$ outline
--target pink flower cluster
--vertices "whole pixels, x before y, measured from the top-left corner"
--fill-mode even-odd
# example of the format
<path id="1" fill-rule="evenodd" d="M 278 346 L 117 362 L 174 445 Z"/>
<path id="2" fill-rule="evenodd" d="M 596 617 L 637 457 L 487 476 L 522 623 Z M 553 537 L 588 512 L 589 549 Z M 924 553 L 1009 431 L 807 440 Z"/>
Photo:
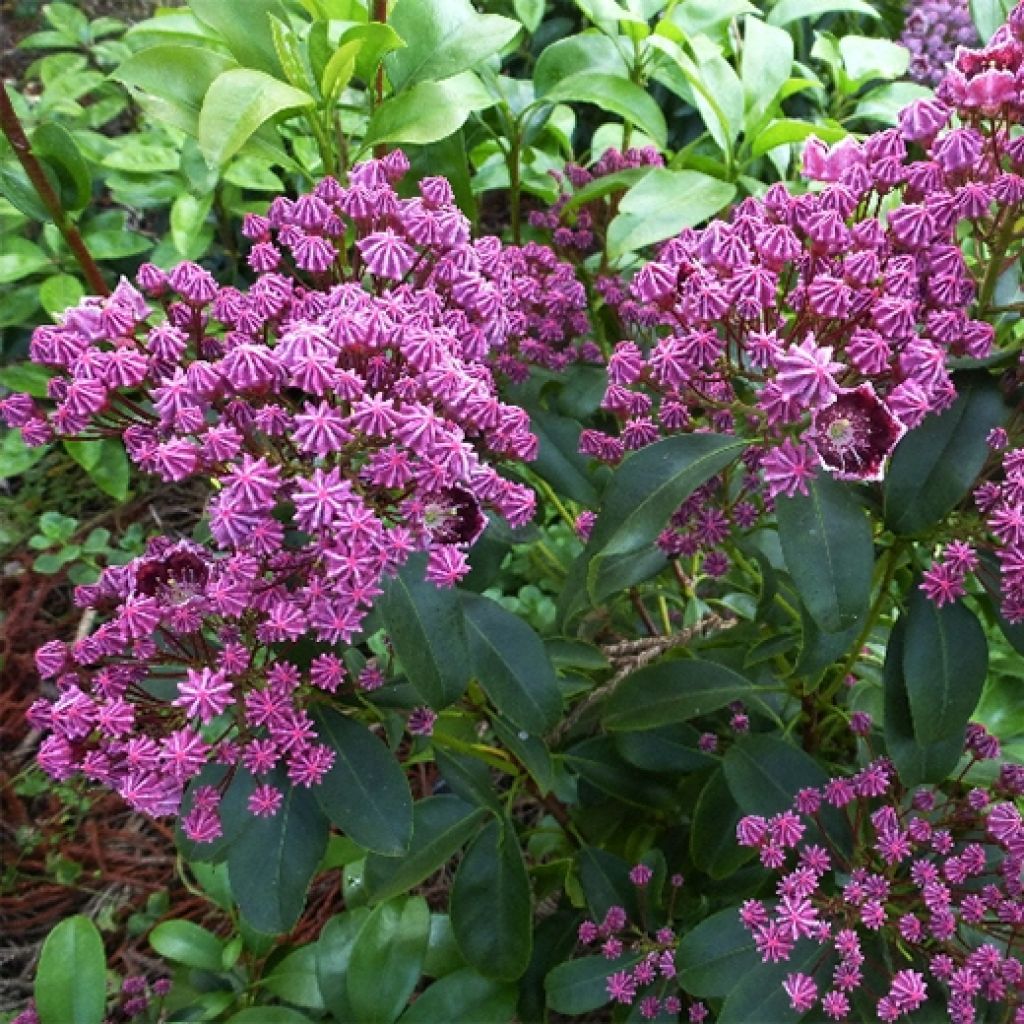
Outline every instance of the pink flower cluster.
<path id="1" fill-rule="evenodd" d="M 873 998 L 878 1019 L 892 1022 L 915 1011 L 928 999 L 944 991 L 949 1017 L 955 1024 L 975 1022 L 984 1002 L 997 1005 L 1004 1020 L 1024 1021 L 1024 965 L 1013 943 L 1024 922 L 1024 823 L 1016 803 L 1024 791 L 1024 771 L 1006 764 L 991 790 L 954 786 L 949 795 L 926 789 L 904 795 L 888 760 L 878 759 L 851 778 L 836 777 L 822 787 L 800 790 L 791 809 L 769 817 L 747 815 L 737 826 L 738 843 L 758 850 L 762 864 L 780 873 L 774 901 L 746 900 L 739 913 L 765 962 L 787 961 L 800 940 L 821 944 L 823 953 L 812 973 L 794 972 L 783 983 L 793 1009 L 803 1014 L 818 1005 L 831 1021 L 859 1020 L 853 1007 L 858 989 Z M 968 729 L 968 749 L 974 760 L 998 756 L 998 744 L 978 725 Z M 902 950 L 906 967 L 888 972 L 874 953 L 879 941 Z M 835 825 L 835 812 L 837 808 L 852 837 L 852 850 Z"/>
<path id="2" fill-rule="evenodd" d="M 582 946 L 596 948 L 605 959 L 614 962 L 625 956 L 630 959 L 632 965 L 612 971 L 607 977 L 606 989 L 609 1000 L 618 1005 L 636 1005 L 641 1019 L 652 1020 L 662 1014 L 673 1016 L 681 1012 L 684 1003 L 678 995 L 666 994 L 676 978 L 675 950 L 677 937 L 672 927 L 664 926 L 650 936 L 641 926 L 631 923 L 624 907 L 616 905 L 609 908 L 600 922 L 587 919 L 578 928 L 578 940 Z M 641 891 L 649 886 L 654 876 L 653 871 L 647 864 L 634 865 L 629 874 L 630 882 Z M 692 1002 L 688 1009 L 688 1021 L 698 1024 L 707 1018 L 708 1010 L 702 1003 Z M 683 876 L 673 875 L 670 880 L 673 897 L 683 884 Z"/>
<path id="3" fill-rule="evenodd" d="M 975 501 L 984 516 L 989 531 L 997 543 L 996 553 L 1001 577 L 1000 588 L 1002 613 L 1010 623 L 1024 623 L 1024 447 L 1005 452 L 1002 462 L 1001 479 L 984 483 L 975 492 Z"/>
<path id="4" fill-rule="evenodd" d="M 599 250 L 610 219 L 614 214 L 614 209 L 605 196 L 574 204 L 570 214 L 567 209 L 575 194 L 597 180 L 625 171 L 665 165 L 661 155 L 654 147 L 628 148 L 625 152 L 612 148 L 607 149 L 589 169 L 571 162 L 565 165 L 564 173 L 552 172 L 560 190 L 559 198 L 546 210 L 530 211 L 529 220 L 531 226 L 549 231 L 554 245 L 560 250 L 577 257 Z M 627 186 L 623 184 L 620 191 L 624 191 Z"/>
<path id="5" fill-rule="evenodd" d="M 293 784 L 314 785 L 330 770 L 334 752 L 319 742 L 307 706 L 311 694 L 338 689 L 346 673 L 330 646 L 351 642 L 381 590 L 381 578 L 396 572 L 414 552 L 425 552 L 428 580 L 453 586 L 469 569 L 467 553 L 492 510 L 518 526 L 534 515 L 533 491 L 498 474 L 494 461 L 533 459 L 537 446 L 524 410 L 501 402 L 488 361 L 498 354 L 527 354 L 550 278 L 565 273 L 546 249 L 506 250 L 495 237 L 473 241 L 445 179 L 425 178 L 416 198 L 400 199 L 392 187 L 408 166 L 400 152 L 353 168 L 347 187 L 325 178 L 309 195 L 273 201 L 267 216 L 246 218 L 256 279 L 247 290 L 221 286 L 201 267 L 185 262 L 167 274 L 148 264 L 139 269 L 139 290 L 124 280 L 109 299 L 87 299 L 31 339 L 32 359 L 55 371 L 48 388 L 57 408 L 48 413 L 25 394 L 0 402 L 5 420 L 33 444 L 52 437 L 120 436 L 138 467 L 169 482 L 197 478 L 210 482 L 209 544 L 158 537 L 139 560 L 106 570 L 95 585 L 78 588 L 76 600 L 101 614 L 100 626 L 73 645 L 47 644 L 38 653 L 39 672 L 56 685 L 56 696 L 33 706 L 31 721 L 46 732 L 39 760 L 58 779 L 77 771 L 118 790 L 133 807 L 155 816 L 178 812 L 184 786 L 208 763 L 242 764 L 259 779 L 281 765 Z M 218 792 L 206 786 L 184 823 L 193 839 L 213 839 L 218 832 Z M 277 656 L 276 646 L 310 636 L 325 650 L 306 671 Z M 264 780 L 252 796 L 252 813 L 274 814 L 282 793 Z M 368 669 L 360 683 L 368 690 L 380 682 Z"/>

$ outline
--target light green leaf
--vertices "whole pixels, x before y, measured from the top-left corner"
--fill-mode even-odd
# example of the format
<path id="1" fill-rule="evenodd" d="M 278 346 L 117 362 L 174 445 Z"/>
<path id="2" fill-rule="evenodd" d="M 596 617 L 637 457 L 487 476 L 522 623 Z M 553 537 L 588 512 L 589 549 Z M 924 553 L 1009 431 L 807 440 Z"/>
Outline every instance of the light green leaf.
<path id="1" fill-rule="evenodd" d="M 863 0 L 781 0 L 770 11 L 767 18 L 769 25 L 783 26 L 804 18 L 808 18 L 813 21 L 826 14 L 840 12 L 850 12 L 864 15 L 876 19 L 881 17 L 875 7 Z"/>
<path id="2" fill-rule="evenodd" d="M 49 934 L 44 942 L 36 974 L 34 991 L 36 1010 L 42 1024 L 100 1024 L 106 1014 L 106 963 L 103 943 L 97 928 L 89 918 L 76 914 L 60 922 Z"/>
<path id="3" fill-rule="evenodd" d="M 211 85 L 204 99 L 198 122 L 198 141 L 205 157 L 211 165 L 223 166 L 261 126 L 275 116 L 313 105 L 315 100 L 309 94 L 260 71 L 244 68 L 224 71 Z"/>
<path id="4" fill-rule="evenodd" d="M 147 48 L 131 56 L 112 73 L 112 77 L 126 85 L 157 119 L 194 137 L 198 132 L 198 121 L 204 96 L 215 79 L 226 71 L 238 66 L 234 59 L 217 51 L 196 46 L 165 43 Z"/>
<path id="5" fill-rule="evenodd" d="M 426 80 L 443 80 L 468 69 L 500 50 L 522 30 L 517 21 L 499 15 L 478 13 L 467 0 L 397 0 L 387 22 L 406 43 L 406 47 L 389 54 L 384 60 L 387 73 L 396 91 Z"/>
<path id="6" fill-rule="evenodd" d="M 627 79 L 600 72 L 582 71 L 561 79 L 544 94 L 543 99 L 549 103 L 591 103 L 630 122 L 654 139 L 661 148 L 666 144 L 667 128 L 661 109 L 647 91 Z"/>
<path id="7" fill-rule="evenodd" d="M 77 305 L 85 293 L 83 285 L 78 278 L 68 274 L 59 274 L 48 278 L 41 284 L 39 291 L 39 300 L 44 309 L 54 320 L 68 308 Z"/>
<path id="8" fill-rule="evenodd" d="M 442 82 L 422 81 L 387 100 L 374 112 L 363 140 L 364 148 L 378 142 L 426 144 L 446 138 L 460 129 L 472 111 L 491 105 L 495 99 L 484 91 L 479 79 L 469 71 Z"/>
<path id="9" fill-rule="evenodd" d="M 49 265 L 50 259 L 38 245 L 25 239 L 16 237 L 5 237 L 0 252 L 0 284 L 6 284 L 23 279 Z"/>
<path id="10" fill-rule="evenodd" d="M 158 955 L 173 962 L 208 971 L 217 972 L 221 971 L 225 942 L 207 929 L 187 920 L 170 920 L 159 923 L 149 935 L 149 943 Z"/>
<path id="11" fill-rule="evenodd" d="M 853 35 L 845 35 L 839 41 L 839 49 L 842 56 L 846 72 L 853 81 L 862 84 L 873 78 L 895 79 L 905 74 L 909 65 L 910 52 L 905 47 L 889 40 Z"/>
<path id="12" fill-rule="evenodd" d="M 792 37 L 786 31 L 764 23 L 758 18 L 748 15 L 745 21 L 745 35 L 741 63 L 741 76 L 746 109 L 749 113 L 749 121 L 752 125 L 767 111 L 790 75 L 794 52 Z"/>
<path id="13" fill-rule="evenodd" d="M 696 171 L 655 168 L 626 192 L 619 204 L 619 211 L 609 226 L 607 239 L 610 258 L 614 259 L 622 255 L 670 238 L 686 227 L 694 226 L 712 217 L 732 201 L 736 192 L 735 185 Z"/>

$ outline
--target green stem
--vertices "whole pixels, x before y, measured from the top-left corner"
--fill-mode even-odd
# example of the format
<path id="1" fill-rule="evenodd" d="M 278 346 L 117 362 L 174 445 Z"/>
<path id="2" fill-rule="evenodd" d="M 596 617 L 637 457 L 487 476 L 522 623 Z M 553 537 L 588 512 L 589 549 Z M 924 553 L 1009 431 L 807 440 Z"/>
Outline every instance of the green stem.
<path id="1" fill-rule="evenodd" d="M 1004 258 L 1014 238 L 1018 207 L 1014 206 L 1004 212 L 1005 221 L 995 240 L 987 262 L 987 269 L 979 290 L 978 297 L 979 315 L 984 316 L 989 310 L 989 306 L 1000 276 L 1004 268 Z"/>

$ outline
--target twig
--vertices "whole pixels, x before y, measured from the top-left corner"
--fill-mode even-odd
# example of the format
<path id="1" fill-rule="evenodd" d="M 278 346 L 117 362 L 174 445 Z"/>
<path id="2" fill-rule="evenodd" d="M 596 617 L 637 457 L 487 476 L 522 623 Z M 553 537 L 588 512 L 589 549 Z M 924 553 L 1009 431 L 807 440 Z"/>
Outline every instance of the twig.
<path id="1" fill-rule="evenodd" d="M 80 266 L 88 284 L 94 293 L 105 296 L 110 294 L 110 290 L 76 226 L 70 222 L 58 196 L 53 189 L 40 163 L 32 151 L 30 143 L 5 89 L 0 86 L 0 127 L 11 145 L 38 196 L 50 214 L 55 225 L 61 233 Z"/>
<path id="2" fill-rule="evenodd" d="M 603 653 L 617 666 L 611 679 L 594 690 L 571 711 L 555 728 L 548 737 L 548 743 L 553 746 L 562 740 L 589 711 L 593 706 L 611 695 L 626 678 L 672 648 L 685 645 L 695 638 L 726 627 L 734 621 L 734 617 L 712 614 L 695 625 L 668 635 L 660 635 L 609 645 L 602 648 Z"/>

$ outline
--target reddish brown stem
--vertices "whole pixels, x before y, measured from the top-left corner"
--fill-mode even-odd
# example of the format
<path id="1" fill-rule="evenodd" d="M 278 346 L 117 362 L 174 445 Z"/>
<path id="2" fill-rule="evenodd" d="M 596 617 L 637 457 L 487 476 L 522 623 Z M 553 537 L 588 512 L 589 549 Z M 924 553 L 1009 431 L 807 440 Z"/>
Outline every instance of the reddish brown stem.
<path id="1" fill-rule="evenodd" d="M 33 154 L 30 143 L 5 89 L 0 86 L 0 127 L 12 147 L 32 185 L 79 264 L 91 290 L 98 295 L 110 295 L 110 290 L 76 226 L 69 221 L 60 201 L 37 158 Z"/>
<path id="2" fill-rule="evenodd" d="M 388 16 L 388 0 L 374 0 L 373 7 L 372 20 L 381 24 L 386 24 Z M 375 86 L 375 108 L 383 102 L 384 86 L 384 73 L 382 62 L 377 68 Z M 373 150 L 375 158 L 379 159 L 387 154 L 387 146 L 383 143 L 378 143 Z"/>

